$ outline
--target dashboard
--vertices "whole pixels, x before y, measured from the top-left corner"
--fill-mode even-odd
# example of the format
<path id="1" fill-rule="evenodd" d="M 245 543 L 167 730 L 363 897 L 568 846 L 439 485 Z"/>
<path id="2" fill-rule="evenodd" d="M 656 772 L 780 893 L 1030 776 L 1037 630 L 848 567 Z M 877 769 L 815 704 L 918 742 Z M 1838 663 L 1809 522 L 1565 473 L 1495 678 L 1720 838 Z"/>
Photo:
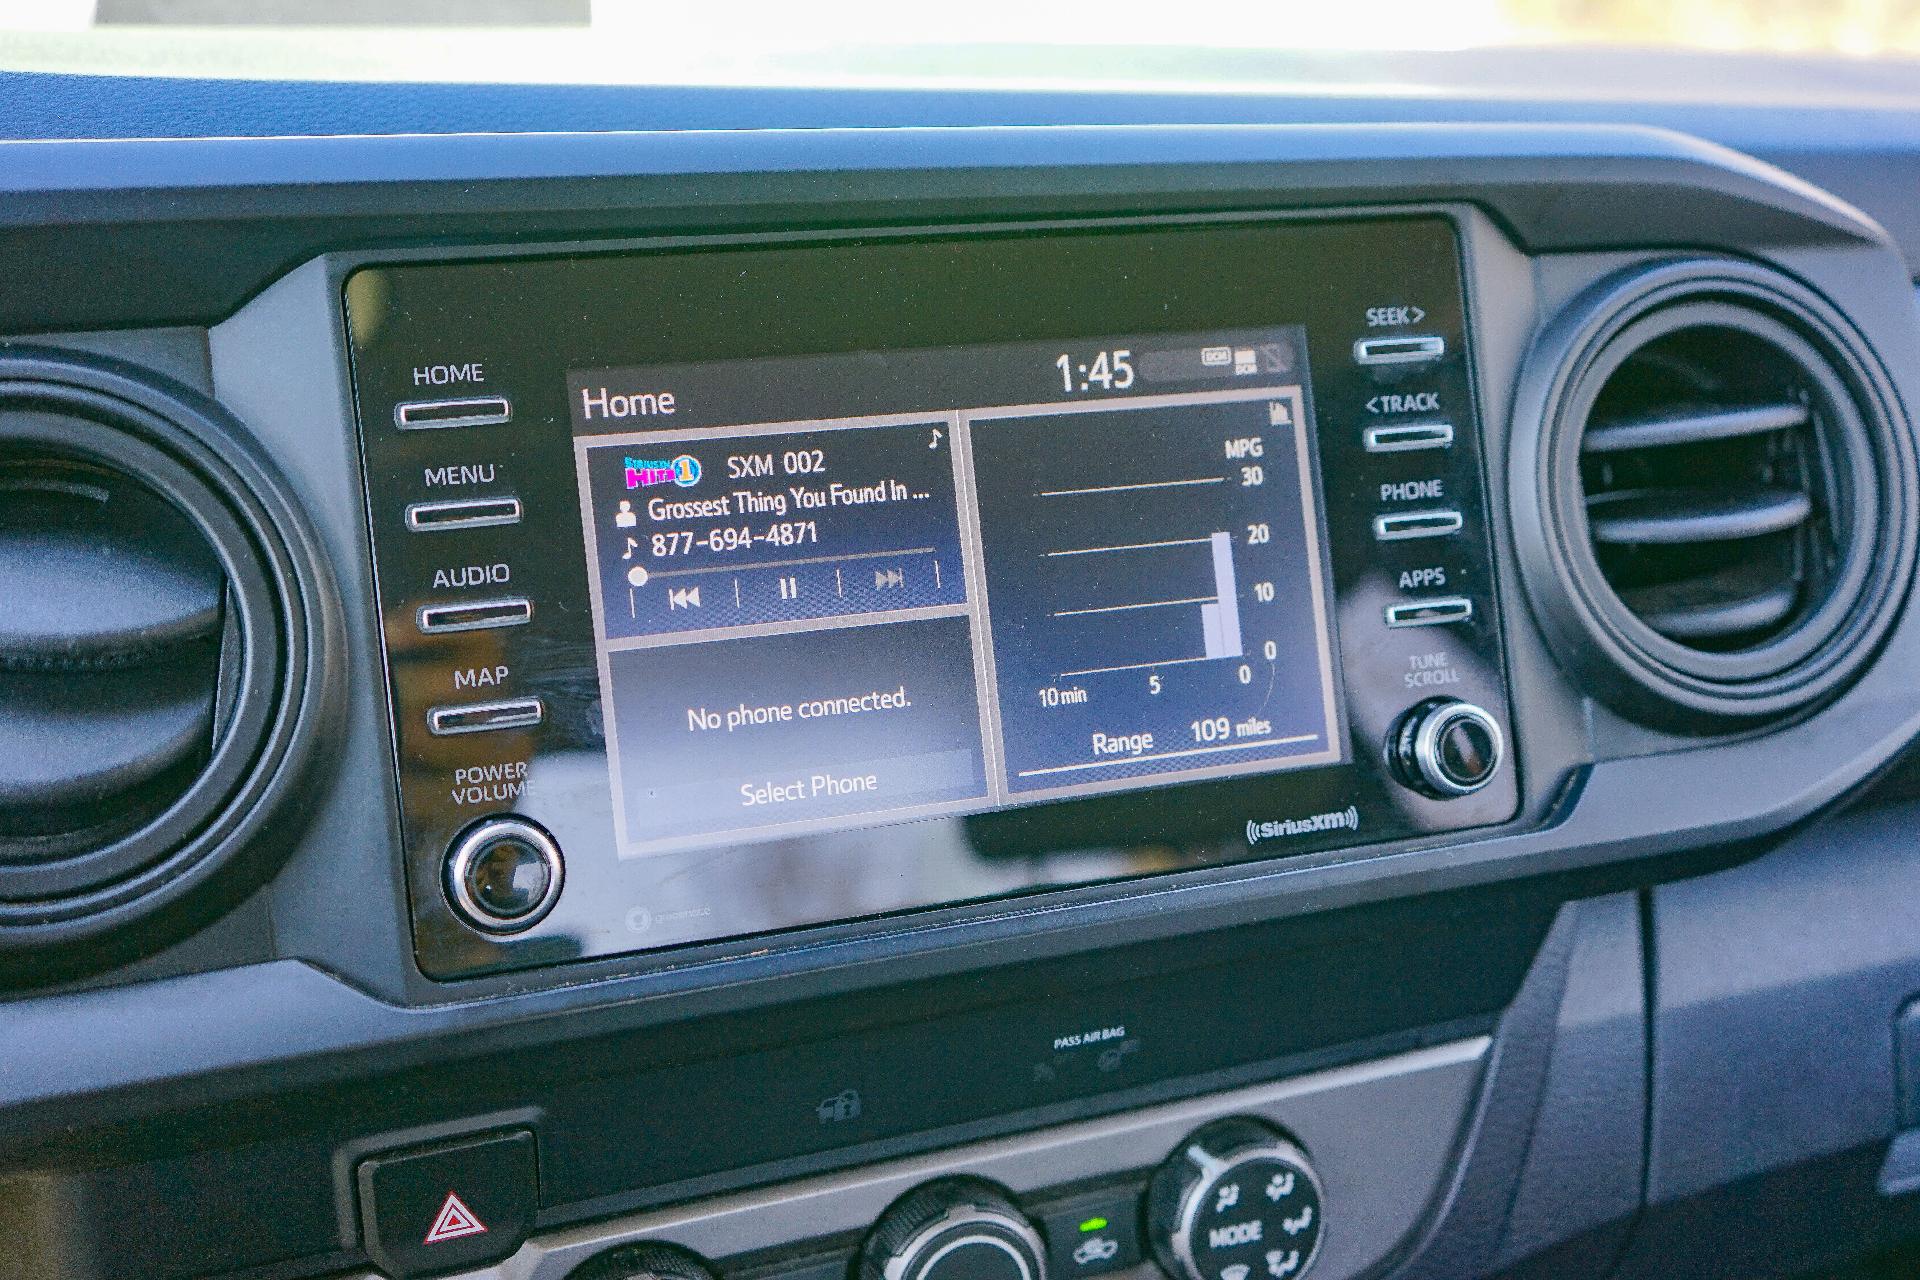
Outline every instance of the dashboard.
<path id="1" fill-rule="evenodd" d="M 0 408 L 0 1214 L 12 1242 L 0 1275 L 730 1280 L 1316 1280 L 1439 1275 L 1797 1275 L 1901 1244 L 1920 1231 L 1920 948 L 1911 941 L 1914 698 L 1920 251 L 1880 168 L 1798 124 L 1825 186 L 1691 133 L 1615 121 L 1537 122 L 1101 123 L 6 141 Z"/>

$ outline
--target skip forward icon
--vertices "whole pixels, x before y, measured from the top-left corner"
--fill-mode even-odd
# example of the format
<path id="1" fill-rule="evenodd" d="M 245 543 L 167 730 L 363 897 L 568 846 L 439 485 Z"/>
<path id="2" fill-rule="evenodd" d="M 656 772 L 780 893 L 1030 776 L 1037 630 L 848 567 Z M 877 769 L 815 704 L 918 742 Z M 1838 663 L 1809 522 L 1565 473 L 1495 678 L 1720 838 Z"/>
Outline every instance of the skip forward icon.
<path id="1" fill-rule="evenodd" d="M 422 1243 L 429 1245 L 484 1234 L 488 1229 L 454 1191 L 450 1191 Z"/>

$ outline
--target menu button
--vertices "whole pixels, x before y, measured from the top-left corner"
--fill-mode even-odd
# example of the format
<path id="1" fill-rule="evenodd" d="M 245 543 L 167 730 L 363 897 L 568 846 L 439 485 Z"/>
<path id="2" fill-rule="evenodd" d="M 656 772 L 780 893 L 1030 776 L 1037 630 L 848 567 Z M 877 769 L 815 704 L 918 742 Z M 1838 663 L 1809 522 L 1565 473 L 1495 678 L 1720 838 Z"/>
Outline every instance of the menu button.
<path id="1" fill-rule="evenodd" d="M 518 497 L 497 497 L 414 503 L 406 507 L 405 522 L 411 532 L 430 532 L 500 526 L 519 523 L 524 512 Z"/>

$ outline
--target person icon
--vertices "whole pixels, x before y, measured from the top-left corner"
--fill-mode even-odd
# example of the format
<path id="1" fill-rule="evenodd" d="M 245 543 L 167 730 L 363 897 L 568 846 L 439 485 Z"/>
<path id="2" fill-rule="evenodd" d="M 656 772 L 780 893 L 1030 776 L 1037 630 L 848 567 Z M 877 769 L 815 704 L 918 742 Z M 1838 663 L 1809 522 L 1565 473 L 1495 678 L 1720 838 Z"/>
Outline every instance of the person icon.
<path id="1" fill-rule="evenodd" d="M 637 524 L 637 517 L 629 500 L 621 500 L 618 504 L 618 509 L 615 515 L 614 522 L 618 528 L 634 528 Z"/>

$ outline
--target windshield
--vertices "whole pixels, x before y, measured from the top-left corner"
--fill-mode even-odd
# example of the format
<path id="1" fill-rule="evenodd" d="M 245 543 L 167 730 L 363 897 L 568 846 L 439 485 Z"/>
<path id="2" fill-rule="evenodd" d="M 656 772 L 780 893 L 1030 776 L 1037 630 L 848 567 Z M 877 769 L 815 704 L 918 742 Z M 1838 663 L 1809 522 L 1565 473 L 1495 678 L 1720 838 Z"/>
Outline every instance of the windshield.
<path id="1" fill-rule="evenodd" d="M 1193 6 L 1158 0 L 1106 0 L 1098 6 L 1029 0 L 971 0 L 964 6 L 852 0 L 797 4 L 758 0 L 727 7 L 589 0 L 0 0 L 0 67 L 11 70 L 274 79 L 612 84 L 733 83 L 1080 83 L 1280 87 L 1332 82 L 1383 87 L 1422 81 L 1422 54 L 1534 49 L 1553 62 L 1590 72 L 1589 56 L 1616 60 L 1615 70 L 1641 81 L 1632 87 L 1683 95 L 1693 86 L 1632 56 L 1702 50 L 1754 55 L 1819 54 L 1854 60 L 1920 54 L 1920 1 L 1900 0 L 1374 0 L 1361 4 L 1308 0 L 1216 0 Z M 1558 77 L 1547 73 L 1528 91 L 1552 91 Z"/>

